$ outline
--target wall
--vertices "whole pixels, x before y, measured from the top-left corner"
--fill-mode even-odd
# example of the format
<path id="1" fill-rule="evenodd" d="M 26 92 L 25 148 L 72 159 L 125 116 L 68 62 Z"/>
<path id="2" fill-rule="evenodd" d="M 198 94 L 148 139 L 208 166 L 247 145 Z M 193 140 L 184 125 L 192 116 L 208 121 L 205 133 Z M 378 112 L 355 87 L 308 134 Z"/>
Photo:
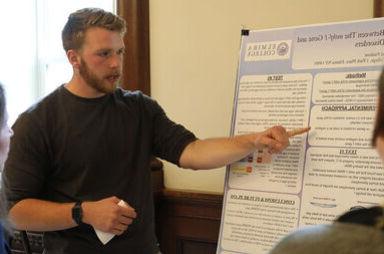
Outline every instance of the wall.
<path id="1" fill-rule="evenodd" d="M 371 18 L 373 14 L 373 0 L 215 0 L 150 0 L 150 43 L 151 65 L 151 94 L 163 107 L 170 118 L 182 124 L 191 130 L 200 138 L 204 138 L 229 135 L 230 129 L 241 29 L 261 29 L 317 23 L 332 22 Z M 221 193 L 223 189 L 225 173 L 225 168 L 206 171 L 196 171 L 180 169 L 173 165 L 166 163 L 164 167 L 165 173 L 165 184 L 167 188 Z"/>

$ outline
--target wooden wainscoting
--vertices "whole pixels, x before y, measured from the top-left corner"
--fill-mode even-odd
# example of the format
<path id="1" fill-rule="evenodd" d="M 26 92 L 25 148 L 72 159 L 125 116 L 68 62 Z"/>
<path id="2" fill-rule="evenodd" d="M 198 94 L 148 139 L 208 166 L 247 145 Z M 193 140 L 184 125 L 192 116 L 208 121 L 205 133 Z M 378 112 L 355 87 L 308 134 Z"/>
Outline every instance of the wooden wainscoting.
<path id="1" fill-rule="evenodd" d="M 215 254 L 220 226 L 223 196 L 219 194 L 211 194 L 180 191 L 169 190 L 165 189 L 162 194 L 158 204 L 156 213 L 157 227 L 157 233 L 161 249 L 163 254 Z"/>

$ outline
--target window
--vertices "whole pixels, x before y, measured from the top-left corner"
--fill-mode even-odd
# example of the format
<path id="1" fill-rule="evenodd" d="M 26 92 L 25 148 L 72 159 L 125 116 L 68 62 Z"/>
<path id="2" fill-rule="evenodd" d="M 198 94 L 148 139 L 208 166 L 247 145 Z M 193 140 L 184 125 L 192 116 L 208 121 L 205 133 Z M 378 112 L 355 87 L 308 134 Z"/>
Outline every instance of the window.
<path id="1" fill-rule="evenodd" d="M 70 13 L 78 9 L 86 7 L 98 7 L 116 13 L 116 5 L 115 0 L 29 0 L 27 1 L 0 1 L 0 8 L 2 14 L 0 17 L 0 30 L 2 34 L 0 42 L 0 53 L 2 57 L 0 63 L 0 81 L 5 87 L 7 95 L 7 104 L 9 115 L 9 124 L 12 124 L 20 113 L 24 111 L 35 102 L 62 84 L 68 82 L 72 75 L 72 70 L 66 58 L 61 41 L 61 31 Z"/>

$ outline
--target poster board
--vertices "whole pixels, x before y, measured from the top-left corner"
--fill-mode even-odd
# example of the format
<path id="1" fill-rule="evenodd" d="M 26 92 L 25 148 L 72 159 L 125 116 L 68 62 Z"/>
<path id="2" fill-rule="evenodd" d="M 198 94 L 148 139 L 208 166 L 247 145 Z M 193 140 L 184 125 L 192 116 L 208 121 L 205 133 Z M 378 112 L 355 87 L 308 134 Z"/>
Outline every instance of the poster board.
<path id="1" fill-rule="evenodd" d="M 356 206 L 369 206 L 381 203 L 384 199 L 384 168 L 375 150 L 371 148 L 371 137 L 376 109 L 377 83 L 384 61 L 384 19 L 371 19 L 358 21 L 253 31 L 242 30 L 240 55 L 231 130 L 231 135 L 243 134 L 255 131 L 262 131 L 274 125 L 282 125 L 289 130 L 302 127 L 311 126 L 310 133 L 290 138 L 290 145 L 283 153 L 271 156 L 264 150 L 256 151 L 240 161 L 227 167 L 222 218 L 217 253 L 222 254 L 247 253 L 258 254 L 267 253 L 280 238 L 294 230 L 307 225 L 331 223 L 337 216 Z"/>

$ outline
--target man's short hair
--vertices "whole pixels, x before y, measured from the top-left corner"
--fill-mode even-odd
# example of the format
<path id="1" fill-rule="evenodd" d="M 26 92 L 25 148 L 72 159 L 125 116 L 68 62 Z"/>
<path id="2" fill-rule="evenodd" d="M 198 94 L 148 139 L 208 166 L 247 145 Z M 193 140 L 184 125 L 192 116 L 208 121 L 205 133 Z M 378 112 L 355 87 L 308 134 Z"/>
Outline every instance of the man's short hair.
<path id="1" fill-rule="evenodd" d="M 118 16 L 110 12 L 97 8 L 85 8 L 75 11 L 69 15 L 67 22 L 64 27 L 62 31 L 62 41 L 64 50 L 67 51 L 71 49 L 77 50 L 81 48 L 84 42 L 85 34 L 88 28 L 97 27 L 102 28 L 118 32 L 123 36 L 126 31 L 126 25 L 125 20 Z"/>

